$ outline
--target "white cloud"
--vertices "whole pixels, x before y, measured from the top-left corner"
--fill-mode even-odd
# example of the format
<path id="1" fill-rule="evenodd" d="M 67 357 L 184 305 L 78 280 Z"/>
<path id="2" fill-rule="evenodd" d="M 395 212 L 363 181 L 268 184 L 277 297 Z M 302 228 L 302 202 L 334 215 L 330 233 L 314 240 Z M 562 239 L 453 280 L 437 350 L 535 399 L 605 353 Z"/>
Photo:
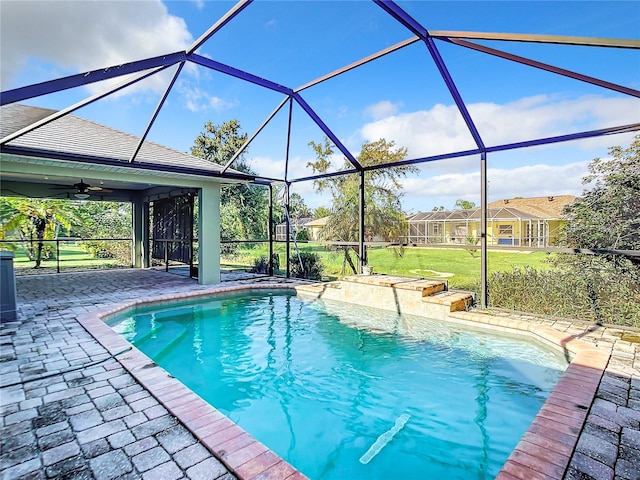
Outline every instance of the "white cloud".
<path id="1" fill-rule="evenodd" d="M 219 112 L 232 108 L 238 103 L 229 101 L 228 101 L 204 91 L 197 87 L 189 86 L 182 84 L 179 89 L 185 103 L 186 108 L 192 112 L 212 110 Z"/>
<path id="2" fill-rule="evenodd" d="M 395 104 L 388 100 L 384 100 L 369 106 L 365 108 L 365 115 L 370 117 L 376 120 L 384 118 L 395 114 L 399 110 L 403 103 L 395 103 Z"/>
<path id="3" fill-rule="evenodd" d="M 266 177 L 283 179 L 285 172 L 285 162 L 284 158 L 280 159 L 275 159 L 268 156 L 253 156 L 249 155 L 248 162 L 259 174 Z M 304 177 L 312 175 L 312 171 L 306 167 L 307 163 L 314 160 L 312 157 L 304 158 L 297 156 L 289 158 L 288 173 L 288 178 L 293 179 Z"/>
<path id="4" fill-rule="evenodd" d="M 284 178 L 285 159 L 278 160 L 267 156 L 250 156 L 248 162 L 261 176 L 272 178 Z M 331 206 L 330 198 L 328 193 L 320 194 L 316 192 L 312 181 L 302 182 L 292 184 L 291 191 L 300 194 L 309 208 L 316 208 L 319 206 Z M 315 159 L 311 157 L 307 158 L 296 156 L 289 159 L 288 178 L 293 179 L 300 178 L 312 175 L 311 169 L 306 168 L 306 163 Z"/>
<path id="5" fill-rule="evenodd" d="M 161 0 L 131 1 L 91 1 L 85 0 L 51 1 L 3 1 L 1 20 L 2 61 L 1 80 L 5 90 L 18 77 L 37 82 L 183 50 L 193 43 L 193 38 L 182 18 L 170 14 Z M 200 82 L 209 80 L 208 72 L 187 61 L 176 89 L 185 108 L 193 112 L 209 109 L 220 111 L 233 107 L 238 103 L 205 92 L 197 86 Z M 111 99 L 136 92 L 150 92 L 156 94 L 164 91 L 176 67 L 172 67 L 159 74 L 150 77 L 109 97 Z M 87 85 L 89 92 L 94 94 L 123 81 L 124 76 L 108 81 Z M 205 6 L 203 0 L 193 0 L 199 10 Z"/>
<path id="6" fill-rule="evenodd" d="M 572 99 L 560 99 L 553 96 L 540 95 L 526 98 L 506 104 L 485 103 L 469 104 L 469 111 L 486 145 L 497 145 L 625 124 L 636 123 L 639 119 L 640 104 L 637 99 L 588 96 Z M 475 144 L 456 106 L 437 104 L 432 109 L 388 116 L 364 125 L 359 132 L 364 141 L 374 141 L 383 138 L 396 141 L 396 145 L 407 147 L 410 159 L 475 148 Z M 604 138 L 574 143 L 585 148 L 608 146 L 610 139 Z"/>
<path id="7" fill-rule="evenodd" d="M 587 172 L 588 160 L 559 166 L 540 164 L 519 167 L 513 169 L 489 168 L 487 174 L 489 184 L 488 188 L 489 202 L 505 198 L 557 195 L 581 195 L 583 189 L 582 178 Z M 461 198 L 473 201 L 480 205 L 480 173 L 475 171 L 464 173 L 448 173 L 430 176 L 423 170 L 420 178 L 407 178 L 402 180 L 403 188 L 402 204 L 405 211 L 429 211 L 435 206 L 443 205 L 451 209 L 456 200 Z M 249 159 L 250 165 L 264 177 L 282 178 L 284 174 L 284 159 L 278 160 L 270 157 L 254 156 Z M 318 195 L 313 188 L 313 181 L 292 184 L 292 189 L 303 197 L 308 206 L 314 208 L 321 205 L 330 206 L 330 199 L 327 193 Z M 289 178 L 298 178 L 310 175 L 310 170 L 306 168 L 307 159 L 296 157 L 289 160 Z"/>
<path id="8" fill-rule="evenodd" d="M 69 1 L 12 1 L 2 2 L 1 28 L 2 54 L 2 85 L 10 84 L 25 67 L 29 69 L 29 62 L 44 62 L 53 69 L 62 69 L 71 74 L 119 64 L 185 49 L 194 40 L 183 19 L 169 14 L 164 4 L 160 0 L 146 1 L 96 1 L 73 0 Z M 162 78 L 154 78 L 145 83 L 144 88 L 160 91 L 166 87 L 166 81 Z M 104 85 L 91 87 L 102 91 Z"/>
<path id="9" fill-rule="evenodd" d="M 582 178 L 587 172 L 588 160 L 559 166 L 544 164 L 538 164 L 509 169 L 495 169 L 489 168 L 487 172 L 489 201 L 493 201 L 506 198 L 557 195 L 581 195 L 583 189 Z M 443 203 L 451 208 L 456 200 L 462 198 L 480 203 L 480 172 L 469 172 L 467 173 L 451 173 L 403 180 L 404 202 L 406 210 L 430 210 L 434 205 Z"/>

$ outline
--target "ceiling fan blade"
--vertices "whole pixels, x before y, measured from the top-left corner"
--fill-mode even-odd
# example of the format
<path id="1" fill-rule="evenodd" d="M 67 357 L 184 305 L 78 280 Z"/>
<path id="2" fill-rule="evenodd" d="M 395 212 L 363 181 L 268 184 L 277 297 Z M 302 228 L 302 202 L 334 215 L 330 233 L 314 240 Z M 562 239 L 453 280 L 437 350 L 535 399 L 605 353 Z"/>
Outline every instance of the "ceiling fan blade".
<path id="1" fill-rule="evenodd" d="M 113 190 L 105 188 L 98 186 L 92 186 L 88 184 L 81 180 L 80 182 L 70 185 L 55 184 L 49 187 L 51 189 L 62 190 L 75 191 L 79 193 L 113 193 Z"/>
<path id="2" fill-rule="evenodd" d="M 111 193 L 114 191 L 113 190 L 98 186 L 87 186 L 86 189 L 87 191 L 96 192 Z"/>

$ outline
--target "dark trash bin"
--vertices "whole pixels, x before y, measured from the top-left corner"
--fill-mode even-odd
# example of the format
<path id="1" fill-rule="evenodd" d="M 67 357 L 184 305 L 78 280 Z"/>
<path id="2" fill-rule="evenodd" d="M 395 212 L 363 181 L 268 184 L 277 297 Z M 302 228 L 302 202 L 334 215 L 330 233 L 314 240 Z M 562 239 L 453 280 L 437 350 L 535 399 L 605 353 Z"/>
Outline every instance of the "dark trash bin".
<path id="1" fill-rule="evenodd" d="M 17 309 L 15 279 L 13 261 L 14 253 L 6 251 L 0 251 L 0 297 L 1 301 L 0 318 L 1 322 L 8 322 L 17 320 Z"/>

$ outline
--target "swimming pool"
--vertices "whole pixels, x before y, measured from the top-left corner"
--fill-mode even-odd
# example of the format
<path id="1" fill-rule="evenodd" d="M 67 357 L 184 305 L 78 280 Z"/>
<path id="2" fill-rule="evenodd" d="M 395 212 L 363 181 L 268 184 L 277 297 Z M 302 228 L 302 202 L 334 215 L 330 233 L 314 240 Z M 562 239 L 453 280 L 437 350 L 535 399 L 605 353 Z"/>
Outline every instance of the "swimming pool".
<path id="1" fill-rule="evenodd" d="M 108 321 L 112 327 L 185 384 L 311 478 L 494 478 L 566 366 L 562 357 L 525 340 L 472 331 L 434 321 L 332 302 L 306 302 L 291 294 L 263 293 L 228 295 L 170 306 L 146 307 Z"/>

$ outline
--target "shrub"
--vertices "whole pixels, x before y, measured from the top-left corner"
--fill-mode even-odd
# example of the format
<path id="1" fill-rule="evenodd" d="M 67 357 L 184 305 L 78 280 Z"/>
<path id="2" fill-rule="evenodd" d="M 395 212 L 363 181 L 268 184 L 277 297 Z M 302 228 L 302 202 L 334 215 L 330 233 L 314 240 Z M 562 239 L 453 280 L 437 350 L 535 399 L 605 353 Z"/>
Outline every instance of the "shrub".
<path id="1" fill-rule="evenodd" d="M 92 240 L 80 243 L 83 249 L 84 249 L 96 258 L 105 259 L 115 259 L 120 263 L 125 265 L 131 263 L 131 247 L 130 242 L 116 241 L 97 241 Z"/>
<path id="2" fill-rule="evenodd" d="M 489 278 L 489 301 L 492 306 L 553 316 L 580 319 L 604 323 L 640 327 L 640 285 L 612 275 L 611 271 L 575 271 L 557 269 L 546 271 L 526 267 L 522 269 L 516 267 L 510 272 L 493 272 Z"/>
<path id="3" fill-rule="evenodd" d="M 252 273 L 260 273 L 269 274 L 269 263 L 267 255 L 262 255 L 254 259 L 254 265 L 252 269 Z M 279 269 L 280 265 L 279 255 L 276 253 L 272 254 L 274 272 Z"/>
<path id="4" fill-rule="evenodd" d="M 306 229 L 302 229 L 298 231 L 296 235 L 296 240 L 301 241 L 309 241 L 310 239 L 308 231 Z"/>
<path id="5" fill-rule="evenodd" d="M 312 252 L 300 252 L 299 255 L 292 255 L 289 260 L 290 270 L 291 276 L 295 278 L 302 278 L 316 280 L 320 280 L 322 277 L 322 273 L 324 269 L 324 265 L 322 264 L 320 256 Z"/>
<path id="6" fill-rule="evenodd" d="M 252 270 L 253 273 L 268 273 L 269 264 L 267 255 L 261 255 L 261 256 L 254 259 L 254 264 Z"/>
<path id="7" fill-rule="evenodd" d="M 473 246 L 477 246 L 479 241 L 479 238 L 472 236 L 467 236 L 465 240 L 466 245 L 473 247 Z M 467 251 L 471 256 L 473 258 L 477 258 L 475 257 L 479 256 L 479 252 L 477 248 L 471 248 L 467 249 Z"/>

